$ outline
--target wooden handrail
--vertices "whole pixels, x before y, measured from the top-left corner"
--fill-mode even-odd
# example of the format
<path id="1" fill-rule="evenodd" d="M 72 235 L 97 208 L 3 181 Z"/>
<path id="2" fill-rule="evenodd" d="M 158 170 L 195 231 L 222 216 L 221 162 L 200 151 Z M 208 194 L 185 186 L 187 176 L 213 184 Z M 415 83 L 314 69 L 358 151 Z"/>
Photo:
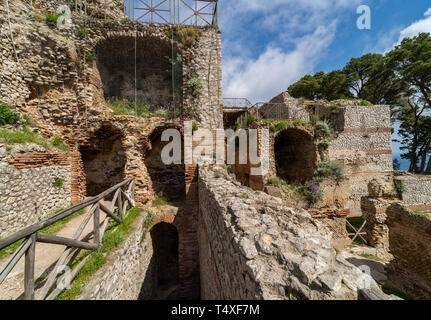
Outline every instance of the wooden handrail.
<path id="1" fill-rule="evenodd" d="M 131 178 L 116 185 L 96 196 L 83 202 L 66 209 L 55 215 L 45 220 L 30 226 L 4 239 L 0 240 L 0 250 L 16 242 L 21 239 L 29 236 L 34 233 L 39 231 L 69 216 L 75 213 L 80 210 L 85 208 L 99 201 L 108 195 L 131 182 L 135 178 Z"/>
<path id="2" fill-rule="evenodd" d="M 0 284 L 4 281 L 21 258 L 25 254 L 24 295 L 24 299 L 29 300 L 34 299 L 35 287 L 34 279 L 35 265 L 35 247 L 37 242 L 39 242 L 62 245 L 66 246 L 65 250 L 57 261 L 53 270 L 49 275 L 37 299 L 42 300 L 46 298 L 50 299 L 54 299 L 61 293 L 62 289 L 56 288 L 50 294 L 50 291 L 58 276 L 58 268 L 71 263 L 77 257 L 80 250 L 96 250 L 101 244 L 103 236 L 110 220 L 115 220 L 118 224 L 124 220 L 128 204 L 132 207 L 135 205 L 134 200 L 134 178 L 131 178 L 118 184 L 96 196 L 81 203 L 71 207 L 43 221 L 26 228 L 5 239 L 0 240 L 0 250 L 23 238 L 27 238 L 3 266 L 0 267 Z M 72 238 L 68 238 L 40 233 L 37 232 L 57 222 L 90 205 L 92 205 Z M 89 232 L 84 238 L 80 239 L 82 233 L 89 222 L 93 216 L 93 231 Z M 89 256 L 73 269 L 71 280 L 73 280 Z M 109 208 L 100 201 L 114 192 L 114 194 Z M 101 209 L 107 214 L 105 219 L 101 224 L 100 219 L 100 215 Z M 88 242 L 91 238 L 93 235 L 93 243 Z M 126 198 L 123 203 L 122 194 Z M 118 209 L 118 216 L 114 213 Z M 126 193 L 122 188 L 127 189 Z"/>

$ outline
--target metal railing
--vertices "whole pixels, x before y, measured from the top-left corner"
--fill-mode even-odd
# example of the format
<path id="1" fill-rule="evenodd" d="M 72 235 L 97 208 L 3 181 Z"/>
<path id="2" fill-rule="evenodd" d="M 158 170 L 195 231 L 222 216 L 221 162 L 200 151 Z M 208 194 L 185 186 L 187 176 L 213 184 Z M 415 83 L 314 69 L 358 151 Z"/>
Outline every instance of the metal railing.
<path id="1" fill-rule="evenodd" d="M 67 246 L 63 253 L 57 261 L 52 271 L 48 274 L 47 278 L 36 300 L 54 300 L 64 289 L 58 286 L 51 290 L 55 282 L 64 279 L 65 275 L 59 276 L 59 272 L 64 271 L 64 266 L 70 265 L 78 256 L 79 250 L 96 250 L 101 246 L 103 237 L 111 219 L 120 224 L 124 219 L 128 205 L 135 206 L 134 199 L 134 178 L 131 178 L 118 184 L 95 197 L 73 206 L 45 220 L 28 227 L 4 239 L 0 240 L 0 250 L 7 247 L 21 239 L 25 239 L 19 248 L 15 251 L 4 265 L 0 269 L 0 284 L 4 281 L 23 256 L 25 255 L 24 280 L 24 300 L 33 300 L 35 295 L 35 248 L 37 242 L 54 244 Z M 66 238 L 54 235 L 40 233 L 41 230 L 61 220 L 66 218 L 79 211 L 91 206 L 77 230 L 72 238 Z M 68 276 L 69 283 L 75 278 L 80 270 L 84 267 L 85 263 L 91 255 L 88 255 L 74 268 Z M 93 217 L 93 230 L 86 235 L 81 240 L 80 238 L 91 217 Z M 104 198 L 113 194 L 113 198 L 108 209 L 102 202 Z M 102 222 L 100 212 L 101 210 L 106 213 L 106 217 Z"/>
<path id="2" fill-rule="evenodd" d="M 223 107 L 226 108 L 246 108 L 248 109 L 252 107 L 254 105 L 246 98 L 223 98 Z"/>

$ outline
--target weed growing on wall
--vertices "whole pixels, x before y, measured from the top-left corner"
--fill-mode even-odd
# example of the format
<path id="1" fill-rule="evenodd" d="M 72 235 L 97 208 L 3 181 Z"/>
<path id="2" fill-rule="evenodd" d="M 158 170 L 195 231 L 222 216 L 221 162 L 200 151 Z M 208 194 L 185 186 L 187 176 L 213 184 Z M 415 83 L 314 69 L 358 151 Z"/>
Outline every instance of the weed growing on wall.
<path id="1" fill-rule="evenodd" d="M 345 175 L 345 171 L 344 166 L 340 163 L 336 161 L 329 161 L 325 162 L 319 162 L 315 171 L 314 176 L 317 178 L 328 178 L 343 179 Z"/>
<path id="2" fill-rule="evenodd" d="M 193 78 L 188 81 L 188 87 L 193 97 L 198 98 L 202 93 L 202 86 L 201 81 L 197 78 Z"/>
<path id="3" fill-rule="evenodd" d="M 7 125 L 7 124 L 12 125 L 18 122 L 20 118 L 19 113 L 9 107 L 0 100 L 0 126 Z"/>
<path id="4" fill-rule="evenodd" d="M 61 187 L 63 185 L 64 181 L 64 179 L 57 177 L 54 178 L 53 186 L 56 187 Z"/>

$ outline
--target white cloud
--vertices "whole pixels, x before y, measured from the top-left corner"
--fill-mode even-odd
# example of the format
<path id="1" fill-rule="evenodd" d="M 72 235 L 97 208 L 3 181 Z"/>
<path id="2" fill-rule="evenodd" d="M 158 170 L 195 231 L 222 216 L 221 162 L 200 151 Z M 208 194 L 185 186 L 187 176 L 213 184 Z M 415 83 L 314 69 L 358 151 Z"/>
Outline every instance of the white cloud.
<path id="1" fill-rule="evenodd" d="M 238 57 L 227 60 L 224 67 L 225 87 L 224 97 L 243 97 L 247 98 L 253 102 L 262 101 L 266 101 L 285 90 L 288 86 L 306 73 L 312 72 L 319 55 L 332 41 L 334 35 L 335 23 L 327 27 L 319 27 L 313 34 L 306 36 L 298 42 L 295 49 L 286 53 L 280 48 L 269 46 L 257 59 L 245 61 Z"/>
<path id="2" fill-rule="evenodd" d="M 335 36 L 337 22 L 339 17 L 345 18 L 345 13 L 355 14 L 357 6 L 362 0 L 272 0 L 268 1 L 260 0 L 240 0 L 232 1 L 222 0 L 220 4 L 220 25 L 223 32 L 223 59 L 224 97 L 240 97 L 249 98 L 252 102 L 265 101 L 285 90 L 291 84 L 307 73 L 313 72 L 316 65 L 324 56 L 324 51 L 332 42 Z"/>
<path id="3" fill-rule="evenodd" d="M 384 51 L 385 53 L 389 51 L 395 47 L 395 46 L 399 45 L 404 38 L 408 38 L 416 36 L 420 33 L 431 33 L 431 6 L 424 14 L 425 18 L 416 21 L 407 27 L 401 30 L 399 33 L 398 41 L 395 43 L 389 43 L 388 37 L 384 37 L 379 41 L 390 44 L 386 46 Z M 392 32 L 387 34 L 390 38 Z"/>

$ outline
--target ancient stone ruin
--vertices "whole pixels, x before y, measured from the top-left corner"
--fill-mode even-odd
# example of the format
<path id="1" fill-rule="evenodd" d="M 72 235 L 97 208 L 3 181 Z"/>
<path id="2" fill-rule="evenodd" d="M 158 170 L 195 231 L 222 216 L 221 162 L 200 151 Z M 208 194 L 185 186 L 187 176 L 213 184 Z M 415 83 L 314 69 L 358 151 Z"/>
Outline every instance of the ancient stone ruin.
<path id="1" fill-rule="evenodd" d="M 291 98 L 286 91 L 266 104 L 249 108 L 223 107 L 221 34 L 215 22 L 202 26 L 134 21 L 121 0 L 87 1 L 86 11 L 71 5 L 71 25 L 62 29 L 49 17 L 63 1 L 5 1 L 0 6 L 0 100 L 19 114 L 19 122 L 3 127 L 10 132 L 24 132 L 29 140 L 21 143 L 9 139 L 0 139 L 0 249 L 9 248 L 7 254 L 0 256 L 0 265 L 4 265 L 15 254 L 8 241 L 18 233 L 66 212 L 71 204 L 75 207 L 126 181 L 123 185 L 98 200 L 93 212 L 106 211 L 105 237 L 114 234 L 123 224 L 110 228 L 109 221 L 123 222 L 123 201 L 141 210 L 122 239 L 103 256 L 103 263 L 82 285 L 78 294 L 71 297 L 67 291 L 47 291 L 45 297 L 79 299 L 190 299 L 377 300 L 400 299 L 383 287 L 389 286 L 418 299 L 431 298 L 431 278 L 429 264 L 431 257 L 430 216 L 416 213 L 431 210 L 431 179 L 393 171 L 389 106 L 365 106 L 356 101 L 309 101 Z M 163 132 L 172 128 L 180 132 L 182 146 L 188 141 L 185 121 L 192 122 L 193 131 L 244 128 L 257 130 L 258 146 L 268 131 L 269 149 L 258 147 L 258 154 L 269 154 L 268 172 L 260 175 L 251 174 L 255 165 L 250 162 L 225 165 L 186 163 L 183 151 L 180 163 L 165 165 L 160 155 L 169 142 L 162 138 Z M 36 256 L 31 296 L 20 294 L 29 288 L 14 285 L 29 275 L 7 273 L 7 268 L 0 269 L 0 299 L 35 298 L 48 278 L 38 266 L 38 258 L 54 264 L 56 258 Z M 363 217 L 366 224 L 354 231 L 355 239 L 364 239 L 362 245 L 352 245 L 352 231 L 346 227 L 348 217 Z M 86 238 L 73 239 L 84 248 L 98 248 L 95 231 Z M 383 281 L 371 257 L 375 257 L 384 270 Z M 68 238 L 72 236 L 57 228 L 54 235 Z M 76 216 L 65 225 L 71 226 L 82 217 Z M 201 141 L 192 138 L 191 145 L 196 148 Z M 36 235 L 33 239 L 55 239 Z M 221 142 L 215 139 L 207 147 Z"/>

